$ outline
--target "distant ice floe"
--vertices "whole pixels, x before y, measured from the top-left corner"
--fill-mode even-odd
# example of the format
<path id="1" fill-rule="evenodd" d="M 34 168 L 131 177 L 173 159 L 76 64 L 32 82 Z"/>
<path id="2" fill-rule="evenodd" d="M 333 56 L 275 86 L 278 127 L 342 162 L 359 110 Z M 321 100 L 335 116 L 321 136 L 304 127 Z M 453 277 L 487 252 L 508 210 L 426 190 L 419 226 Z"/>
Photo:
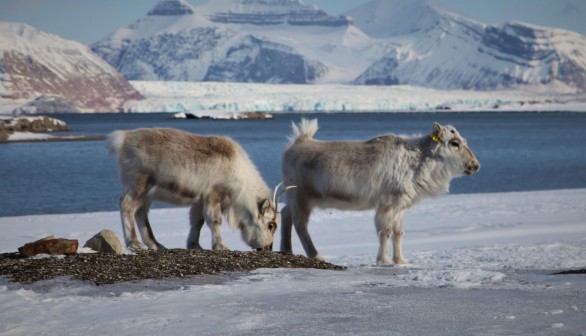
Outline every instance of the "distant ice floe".
<path id="1" fill-rule="evenodd" d="M 174 113 L 172 117 L 174 119 L 203 119 L 226 120 L 259 120 L 272 119 L 273 115 L 263 112 L 247 112 L 235 113 L 227 111 L 217 110 L 204 110 L 206 111 L 190 112 L 182 112 Z"/>

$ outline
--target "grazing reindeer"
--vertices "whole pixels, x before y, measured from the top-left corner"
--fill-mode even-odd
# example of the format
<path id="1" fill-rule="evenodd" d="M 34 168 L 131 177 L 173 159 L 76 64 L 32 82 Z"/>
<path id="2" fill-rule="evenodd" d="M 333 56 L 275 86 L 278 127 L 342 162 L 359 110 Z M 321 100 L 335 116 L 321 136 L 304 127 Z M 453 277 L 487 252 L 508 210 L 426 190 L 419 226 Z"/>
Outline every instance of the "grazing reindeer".
<path id="1" fill-rule="evenodd" d="M 418 137 L 406 137 L 394 135 L 384 135 L 365 142 L 338 141 L 324 142 L 312 139 L 318 128 L 316 120 L 302 120 L 299 127 L 293 124 L 292 144 L 284 152 L 282 163 L 282 173 L 286 184 L 297 186 L 287 191 L 287 203 L 282 212 L 281 251 L 292 253 L 291 228 L 293 224 L 308 257 L 321 259 L 306 228 L 313 207 L 353 210 L 376 209 L 375 224 L 379 239 L 378 264 L 390 264 L 388 240 L 393 237 L 393 262 L 397 264 L 407 263 L 402 254 L 403 212 L 423 197 L 433 197 L 447 192 L 451 178 L 476 173 L 480 167 L 479 162 L 455 128 L 434 123 L 432 134 Z"/>
<path id="2" fill-rule="evenodd" d="M 235 141 L 226 137 L 203 137 L 172 129 L 154 128 L 126 131 L 115 131 L 107 138 L 107 147 L 117 156 L 120 178 L 123 189 L 123 195 L 120 200 L 120 209 L 126 246 L 135 251 L 143 248 L 137 238 L 135 227 L 135 219 L 143 241 L 149 249 L 156 250 L 164 247 L 156 241 L 147 217 L 153 199 L 179 205 L 191 204 L 190 217 L 191 230 L 187 242 L 187 248 L 201 249 L 199 242 L 200 231 L 205 221 L 212 231 L 212 250 L 223 250 L 228 248 L 223 244 L 220 227 L 223 214 L 232 228 L 240 229 L 244 241 L 251 247 L 257 249 L 272 249 L 272 244 L 277 225 L 276 200 L 272 200 L 270 191 L 246 153 Z"/>

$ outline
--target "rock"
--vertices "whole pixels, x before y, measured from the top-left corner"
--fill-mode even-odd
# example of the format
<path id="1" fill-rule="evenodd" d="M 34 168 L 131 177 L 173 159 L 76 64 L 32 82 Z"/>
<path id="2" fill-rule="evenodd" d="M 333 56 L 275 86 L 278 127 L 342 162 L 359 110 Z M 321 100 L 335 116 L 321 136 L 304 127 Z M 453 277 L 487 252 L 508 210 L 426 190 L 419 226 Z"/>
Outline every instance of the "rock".
<path id="1" fill-rule="evenodd" d="M 12 132 L 13 131 L 9 131 L 7 127 L 5 126 L 3 122 L 0 122 L 0 143 L 2 142 L 6 142 L 8 138 L 8 137 Z"/>
<path id="2" fill-rule="evenodd" d="M 172 115 L 172 119 L 203 119 L 226 120 L 261 120 L 272 119 L 274 115 L 264 112 L 248 112 L 234 113 L 226 111 L 216 110 L 205 110 L 203 111 L 198 111 L 197 113 L 185 112 L 176 113 Z"/>
<path id="3" fill-rule="evenodd" d="M 240 115 L 241 119 L 256 120 L 261 120 L 272 119 L 273 115 L 263 112 L 242 112 Z"/>
<path id="4" fill-rule="evenodd" d="M 44 116 L 30 116 L 26 117 L 16 117 L 5 119 L 0 119 L 0 144 L 8 141 L 9 136 L 16 132 L 46 133 L 51 132 L 63 132 L 69 130 L 67 125 L 64 121 L 57 119 Z"/>
<path id="5" fill-rule="evenodd" d="M 89 248 L 95 251 L 102 253 L 121 254 L 123 250 L 122 244 L 116 235 L 111 230 L 104 229 L 95 235 L 91 238 L 85 243 L 84 247 Z"/>
<path id="6" fill-rule="evenodd" d="M 61 238 L 57 238 L 53 236 L 51 236 L 38 240 L 34 242 L 28 243 L 23 246 L 18 248 L 20 254 L 28 257 L 37 255 L 38 254 L 44 254 L 59 255 L 63 254 L 67 255 L 72 254 L 76 254 L 79 245 L 77 240 L 73 240 Z"/>
<path id="7" fill-rule="evenodd" d="M 64 121 L 57 119 L 44 116 L 30 116 L 26 117 L 16 117 L 4 120 L 0 120 L 1 128 L 4 128 L 8 132 L 31 132 L 35 133 L 56 132 L 61 132 L 69 130 L 67 125 Z"/>

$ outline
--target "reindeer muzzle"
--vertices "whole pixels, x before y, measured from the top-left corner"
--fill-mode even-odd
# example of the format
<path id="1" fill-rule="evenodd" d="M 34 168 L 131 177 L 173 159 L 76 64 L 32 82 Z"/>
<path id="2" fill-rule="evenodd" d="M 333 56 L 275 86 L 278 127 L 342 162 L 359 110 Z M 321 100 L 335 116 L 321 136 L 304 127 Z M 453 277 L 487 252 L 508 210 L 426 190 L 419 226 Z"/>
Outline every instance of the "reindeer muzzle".
<path id="1" fill-rule="evenodd" d="M 272 251 L 273 249 L 273 243 L 272 243 L 268 245 L 263 248 L 256 248 L 256 251 Z"/>
<path id="2" fill-rule="evenodd" d="M 480 163 L 477 161 L 473 161 L 466 165 L 465 175 L 471 175 L 479 171 L 480 167 Z"/>

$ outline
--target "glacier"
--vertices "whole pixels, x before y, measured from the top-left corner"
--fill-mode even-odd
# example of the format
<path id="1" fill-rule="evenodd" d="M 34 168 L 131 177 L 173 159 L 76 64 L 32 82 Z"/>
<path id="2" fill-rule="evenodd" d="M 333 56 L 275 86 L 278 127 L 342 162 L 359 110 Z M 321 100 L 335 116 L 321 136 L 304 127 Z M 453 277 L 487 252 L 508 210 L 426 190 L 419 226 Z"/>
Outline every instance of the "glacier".
<path id="1" fill-rule="evenodd" d="M 160 81 L 130 81 L 131 85 L 147 99 L 127 101 L 123 108 L 128 112 L 168 112 L 172 113 L 206 111 L 206 113 L 245 112 L 289 112 L 293 113 L 316 112 L 377 112 L 400 111 L 516 111 L 557 110 L 586 111 L 586 94 L 577 94 L 572 91 L 564 93 L 549 91 L 549 86 L 535 86 L 528 89 L 485 91 L 451 90 L 438 90 L 404 85 L 390 86 L 359 86 L 338 84 L 296 85 L 249 83 L 196 82 Z"/>

